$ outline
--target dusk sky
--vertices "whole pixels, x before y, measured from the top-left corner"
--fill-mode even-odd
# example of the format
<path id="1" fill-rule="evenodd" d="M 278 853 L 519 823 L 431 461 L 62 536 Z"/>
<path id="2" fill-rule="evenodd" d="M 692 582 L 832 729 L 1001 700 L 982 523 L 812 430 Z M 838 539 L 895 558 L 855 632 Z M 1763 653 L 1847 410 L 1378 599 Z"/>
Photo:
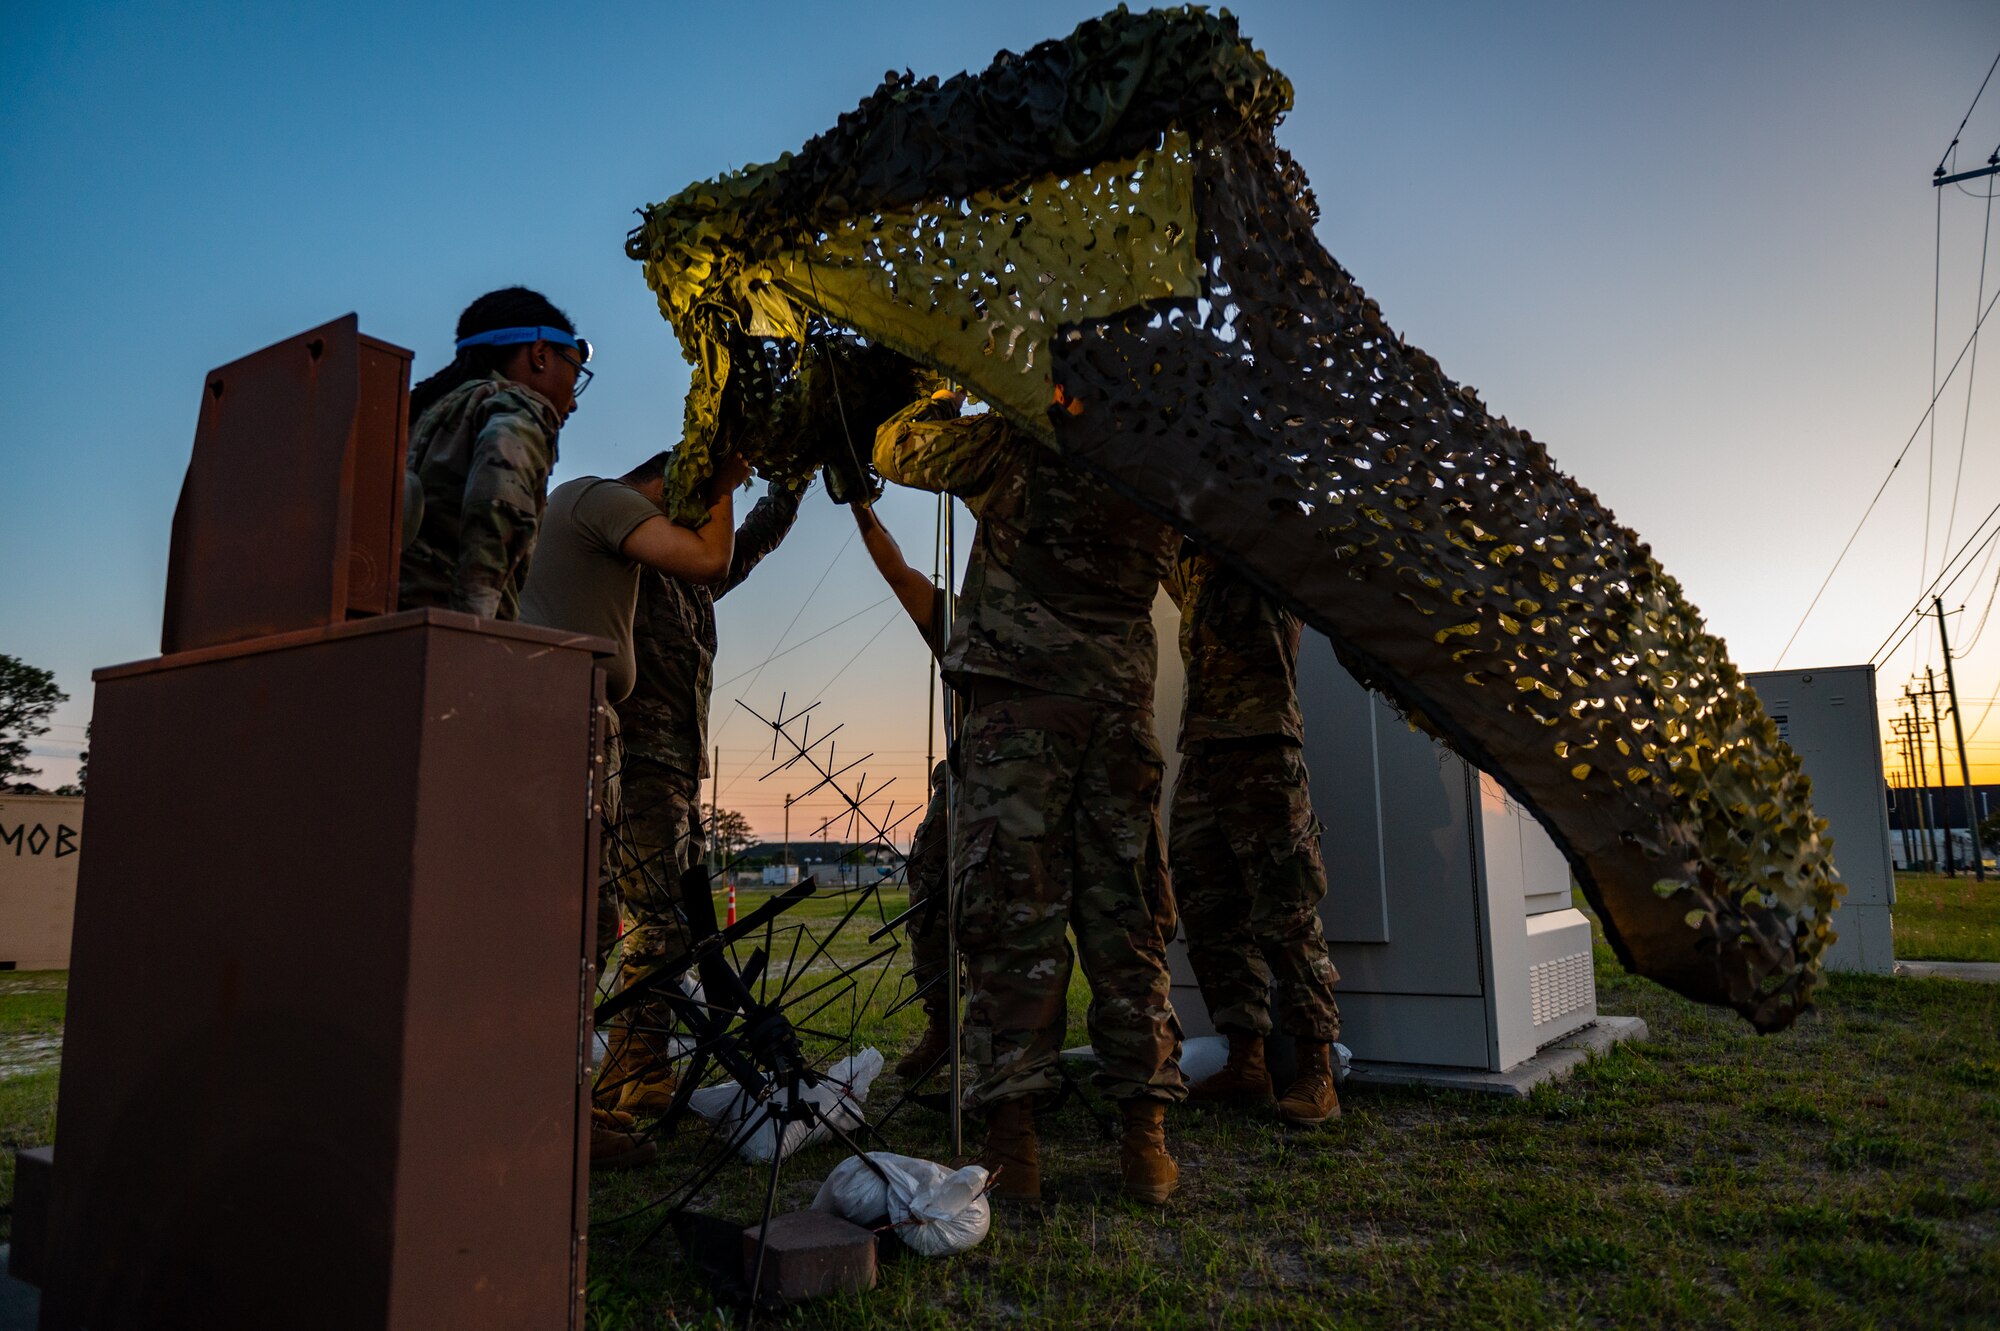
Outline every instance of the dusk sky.
<path id="1" fill-rule="evenodd" d="M 2000 628 L 1986 622 L 1997 581 L 2000 490 L 2000 344 L 1969 352 L 1922 430 L 1936 346 L 1941 377 L 2000 285 L 1987 184 L 1933 191 L 1928 178 L 2000 48 L 2000 7 L 1990 3 L 1361 5 L 1251 2 L 1231 7 L 1298 94 L 1278 138 L 1307 169 L 1324 211 L 1319 235 L 1403 334 L 1521 427 L 1650 543 L 1745 670 L 1770 669 L 1914 429 L 1914 442 L 1783 664 L 1797 668 L 1865 663 L 1968 536 L 1977 556 L 1943 595 L 1965 657 L 1958 680 L 1983 780 L 2000 780 Z M 156 654 L 169 530 L 207 369 L 353 309 L 368 333 L 414 349 L 419 376 L 448 360 L 453 320 L 474 295 L 518 281 L 548 294 L 598 347 L 597 380 L 563 434 L 557 478 L 616 473 L 678 438 L 687 368 L 623 242 L 635 209 L 701 179 L 799 147 L 898 68 L 945 76 L 1066 31 L 1101 5 L 1017 2 L 973 5 L 43 5 L 11 11 L 0 103 L 9 142 L 0 183 L 0 393 L 9 404 L 0 505 L 0 651 L 55 670 L 70 699 L 40 750 L 49 781 L 67 779 L 89 710 L 91 669 Z M 724 750 L 721 801 L 775 834 L 785 789 L 757 779 L 770 742 L 735 705 L 814 699 L 911 801 L 922 797 L 927 656 L 861 554 L 849 517 L 815 491 L 793 538 L 722 608 L 715 732 Z M 881 510 L 915 561 L 929 567 L 935 501 L 906 491 Z M 1966 125 L 1956 168 L 1977 167 L 2000 143 L 2000 74 Z M 1879 678 L 1885 699 L 1940 656 L 1928 629 L 1890 656 Z"/>

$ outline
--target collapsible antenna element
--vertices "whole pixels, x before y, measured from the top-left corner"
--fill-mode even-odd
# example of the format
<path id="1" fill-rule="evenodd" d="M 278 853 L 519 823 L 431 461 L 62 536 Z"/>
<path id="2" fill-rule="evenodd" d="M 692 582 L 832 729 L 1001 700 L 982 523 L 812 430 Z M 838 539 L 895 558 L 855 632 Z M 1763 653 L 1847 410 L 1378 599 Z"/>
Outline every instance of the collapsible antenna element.
<path id="1" fill-rule="evenodd" d="M 718 923 L 710 874 L 699 862 L 676 874 L 672 846 L 645 849 L 632 827 L 661 811 L 628 806 L 606 831 L 612 869 L 624 884 L 630 945 L 634 928 L 666 925 L 682 943 L 598 1003 L 595 1019 L 610 1052 L 593 1092 L 599 1105 L 634 1112 L 638 1128 L 668 1148 L 640 1177 L 644 1200 L 597 1228 L 607 1236 L 639 1218 L 652 1221 L 631 1246 L 641 1248 L 671 1224 L 698 1261 L 716 1212 L 731 1212 L 736 1255 L 710 1274 L 728 1295 L 751 1301 L 763 1262 L 762 1239 L 745 1288 L 740 1260 L 743 1211 L 761 1228 L 776 1207 L 780 1173 L 802 1139 L 828 1138 L 853 1153 L 886 1145 L 881 1130 L 908 1094 L 883 1114 L 865 1115 L 860 1105 L 873 1060 L 856 1052 L 860 1022 L 890 1016 L 917 997 L 890 986 L 900 929 L 911 913 L 888 918 L 879 881 L 854 885 L 829 920 L 813 878 L 785 888 L 731 925 Z M 873 754 L 850 758 L 839 751 L 842 726 L 815 726 L 816 703 L 792 712 L 782 696 L 775 718 L 745 707 L 773 732 L 770 766 L 761 779 L 806 774 L 803 797 L 830 794 L 838 807 L 813 835 L 845 822 L 854 839 L 894 862 L 902 858 L 891 839 L 923 806 L 884 799 L 895 779 L 872 780 L 866 768 Z M 665 1103 L 642 1104 L 633 1089 L 650 1084 Z M 851 927 L 869 912 L 872 932 Z M 620 1250 L 615 1238 L 598 1253 Z"/>

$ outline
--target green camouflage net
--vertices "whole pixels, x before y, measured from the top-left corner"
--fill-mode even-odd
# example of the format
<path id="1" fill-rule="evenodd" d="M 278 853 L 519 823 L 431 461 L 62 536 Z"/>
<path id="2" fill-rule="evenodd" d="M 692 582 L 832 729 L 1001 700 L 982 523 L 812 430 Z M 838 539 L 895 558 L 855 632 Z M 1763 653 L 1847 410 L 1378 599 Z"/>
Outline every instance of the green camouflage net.
<path id="1" fill-rule="evenodd" d="M 962 382 L 1018 426 L 1176 524 L 1325 632 L 1350 670 L 1500 781 L 1537 814 L 1564 850 L 1625 965 L 1695 998 L 1734 1006 L 1762 1030 L 1785 1027 L 1808 1003 L 1841 889 L 1798 762 L 1675 582 L 1591 494 L 1555 468 L 1545 451 L 1401 339 L 1312 233 L 1318 211 L 1303 175 L 1273 140 L 1291 88 L 1240 36 L 1233 19 L 1187 8 L 1134 15 L 1120 9 L 1070 35 L 945 82 L 896 77 L 799 154 L 694 187 L 648 211 L 629 242 L 695 367 L 675 495 L 700 484 L 714 448 L 742 447 L 761 470 L 799 474 L 817 445 L 776 427 L 790 395 L 774 365 L 826 322 Z M 873 427 L 842 369 L 843 434 L 865 452 Z"/>

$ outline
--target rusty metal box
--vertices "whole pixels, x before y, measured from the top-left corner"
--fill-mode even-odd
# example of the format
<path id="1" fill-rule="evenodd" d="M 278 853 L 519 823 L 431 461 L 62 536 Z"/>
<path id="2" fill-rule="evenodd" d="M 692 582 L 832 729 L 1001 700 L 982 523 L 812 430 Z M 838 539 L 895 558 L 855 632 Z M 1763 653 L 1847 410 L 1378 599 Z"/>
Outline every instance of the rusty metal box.
<path id="1" fill-rule="evenodd" d="M 591 981 L 596 843 L 597 640 L 425 609 L 197 651 L 98 672 L 91 786 L 92 843 L 79 883 L 43 1300 L 43 1328 L 388 1328 L 397 1331 L 578 1327 L 581 1318 L 587 1195 L 586 996 Z"/>
<path id="2" fill-rule="evenodd" d="M 170 654 L 389 613 L 396 610 L 410 351 L 359 333 L 357 316 L 350 314 L 212 371 L 206 378 L 193 451 L 173 522 L 161 651 Z"/>

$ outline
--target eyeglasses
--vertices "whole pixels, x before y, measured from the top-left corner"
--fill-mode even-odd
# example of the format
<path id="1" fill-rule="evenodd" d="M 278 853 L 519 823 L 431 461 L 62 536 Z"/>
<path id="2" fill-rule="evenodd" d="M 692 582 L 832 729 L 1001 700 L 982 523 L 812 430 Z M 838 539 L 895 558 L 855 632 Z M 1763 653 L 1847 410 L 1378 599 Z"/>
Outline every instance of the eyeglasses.
<path id="1" fill-rule="evenodd" d="M 578 338 L 578 346 L 582 354 L 582 360 L 560 349 L 555 349 L 555 354 L 576 370 L 576 379 L 572 392 L 573 397 L 581 397 L 594 375 L 584 362 L 588 360 L 590 355 L 589 343 Z"/>

